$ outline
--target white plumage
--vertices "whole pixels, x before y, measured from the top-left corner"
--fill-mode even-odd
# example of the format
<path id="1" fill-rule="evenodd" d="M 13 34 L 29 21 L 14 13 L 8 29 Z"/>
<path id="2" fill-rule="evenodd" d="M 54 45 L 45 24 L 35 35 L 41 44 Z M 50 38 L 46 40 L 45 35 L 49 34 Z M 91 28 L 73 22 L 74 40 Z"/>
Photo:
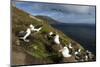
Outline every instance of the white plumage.
<path id="1" fill-rule="evenodd" d="M 85 61 L 88 61 L 88 56 L 86 54 L 85 59 Z"/>
<path id="2" fill-rule="evenodd" d="M 53 36 L 53 32 L 49 32 L 50 37 L 52 34 Z"/>
<path id="3" fill-rule="evenodd" d="M 93 57 L 92 52 L 91 52 L 87 50 L 86 52 L 87 52 L 89 58 L 92 59 Z"/>
<path id="4" fill-rule="evenodd" d="M 81 48 L 80 50 L 79 48 L 77 52 L 76 50 L 74 54 L 77 55 L 81 52 Z"/>
<path id="5" fill-rule="evenodd" d="M 42 27 L 36 29 L 35 26 L 34 27 L 31 23 L 30 26 L 31 31 L 39 32 L 42 28 Z"/>
<path id="6" fill-rule="evenodd" d="M 66 47 L 62 47 L 64 48 L 58 51 L 61 52 L 62 52 L 63 57 L 71 57 L 71 55 L 69 53 L 69 49 L 65 46 Z"/>
<path id="7" fill-rule="evenodd" d="M 31 33 L 31 32 L 30 28 L 27 28 L 26 33 L 23 38 L 22 36 L 20 39 L 22 39 L 27 42 L 28 42 L 30 41 L 26 39 Z"/>
<path id="8" fill-rule="evenodd" d="M 74 54 L 77 55 L 80 53 L 76 51 L 75 52 Z"/>
<path id="9" fill-rule="evenodd" d="M 31 23 L 30 25 L 30 29 L 33 31 L 35 27 L 35 25 L 34 27 Z"/>
<path id="10" fill-rule="evenodd" d="M 54 42 L 58 45 L 60 45 L 59 35 L 57 34 L 54 38 Z"/>
<path id="11" fill-rule="evenodd" d="M 33 28 L 35 29 L 32 31 L 38 32 L 43 28 L 41 27 L 37 29 Z"/>
<path id="12" fill-rule="evenodd" d="M 71 43 L 70 42 L 68 47 L 71 49 L 73 48 Z"/>
<path id="13" fill-rule="evenodd" d="M 88 50 L 85 51 L 89 54 L 90 54 L 92 53 Z"/>
<path id="14" fill-rule="evenodd" d="M 81 52 L 81 49 L 78 49 L 78 52 Z"/>

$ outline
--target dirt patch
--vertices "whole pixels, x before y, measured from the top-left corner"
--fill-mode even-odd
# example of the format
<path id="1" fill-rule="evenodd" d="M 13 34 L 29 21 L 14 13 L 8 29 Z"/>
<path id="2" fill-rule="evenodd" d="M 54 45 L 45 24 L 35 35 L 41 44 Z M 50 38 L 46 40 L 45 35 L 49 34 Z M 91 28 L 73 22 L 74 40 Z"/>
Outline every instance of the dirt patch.
<path id="1" fill-rule="evenodd" d="M 12 65 L 21 65 L 34 64 L 35 60 L 34 61 L 34 57 L 33 57 L 28 54 L 24 52 L 20 46 L 13 46 L 12 53 Z"/>
<path id="2" fill-rule="evenodd" d="M 23 65 L 36 64 L 40 64 L 53 63 L 51 62 L 49 61 L 51 60 L 44 60 L 46 59 L 42 60 L 35 58 L 32 56 L 23 51 L 23 49 L 19 46 L 13 46 L 12 49 L 12 65 Z"/>

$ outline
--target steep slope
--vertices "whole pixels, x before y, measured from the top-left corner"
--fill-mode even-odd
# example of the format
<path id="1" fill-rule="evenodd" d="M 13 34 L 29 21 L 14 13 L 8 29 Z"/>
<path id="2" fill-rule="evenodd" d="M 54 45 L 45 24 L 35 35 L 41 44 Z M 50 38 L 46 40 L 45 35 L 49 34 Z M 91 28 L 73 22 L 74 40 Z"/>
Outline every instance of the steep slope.
<path id="1" fill-rule="evenodd" d="M 48 33 L 52 31 L 53 32 L 57 33 L 58 34 L 60 35 L 61 44 L 63 46 L 67 45 L 67 47 L 70 42 L 73 42 L 74 45 L 73 47 L 75 47 L 76 51 L 78 48 L 82 49 L 82 53 L 84 53 L 85 50 L 80 44 L 69 38 L 68 36 L 65 35 L 64 33 L 54 28 L 48 23 L 49 21 L 47 21 L 43 19 L 40 19 L 33 16 L 33 17 L 32 16 L 30 17 L 30 14 L 27 13 L 21 10 L 20 10 L 17 8 L 16 7 L 12 7 L 12 55 L 16 49 L 17 50 L 16 55 L 21 57 L 20 55 L 19 52 L 24 52 L 24 54 L 30 55 L 31 56 L 31 58 L 27 58 L 27 57 L 26 58 L 23 58 L 23 55 L 22 58 L 19 61 L 23 58 L 25 62 L 29 60 L 32 60 L 32 61 L 30 61 L 30 63 L 28 62 L 27 63 L 22 62 L 22 63 L 18 63 L 18 62 L 13 63 L 15 60 L 18 59 L 18 57 L 17 58 L 13 58 L 13 61 L 12 64 L 16 65 L 17 64 L 18 65 L 18 64 L 21 64 L 22 65 L 22 64 L 46 64 L 46 63 L 62 63 L 62 62 L 76 62 L 74 54 L 72 57 L 66 59 L 64 57 L 62 57 L 62 54 L 57 51 L 61 48 L 58 46 L 56 44 L 52 43 L 52 41 L 51 40 L 48 40 L 48 38 L 46 36 Z M 26 31 L 26 29 L 29 27 L 30 24 L 36 25 L 35 26 L 37 26 L 37 25 L 43 25 L 43 29 L 39 32 L 38 33 L 32 32 L 32 33 L 29 38 L 30 39 L 30 42 L 25 42 L 22 40 L 19 39 L 18 34 L 20 31 Z M 27 58 L 28 60 L 25 60 Z M 14 55 L 13 55 L 14 56 Z"/>
<path id="2" fill-rule="evenodd" d="M 58 24 L 62 23 L 58 21 L 53 19 L 52 18 L 47 16 L 38 15 L 34 17 L 44 20 L 51 23 L 48 24 Z"/>

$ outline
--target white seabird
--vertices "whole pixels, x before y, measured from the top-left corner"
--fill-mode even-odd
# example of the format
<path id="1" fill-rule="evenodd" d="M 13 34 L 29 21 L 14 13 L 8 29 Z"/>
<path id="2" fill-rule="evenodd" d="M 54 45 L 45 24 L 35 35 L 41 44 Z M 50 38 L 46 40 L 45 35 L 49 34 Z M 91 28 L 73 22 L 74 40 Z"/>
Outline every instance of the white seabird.
<path id="1" fill-rule="evenodd" d="M 78 55 L 79 54 L 78 51 L 74 51 L 76 52 L 73 54 Z"/>
<path id="2" fill-rule="evenodd" d="M 31 23 L 30 25 L 30 29 L 33 31 L 35 27 L 35 25 L 34 27 Z"/>
<path id="3" fill-rule="evenodd" d="M 73 48 L 71 43 L 70 42 L 68 47 L 71 49 Z"/>
<path id="4" fill-rule="evenodd" d="M 23 37 L 20 37 L 21 40 L 22 38 L 25 42 L 29 42 L 30 41 L 26 39 L 31 33 L 31 32 L 30 28 L 27 28 L 26 33 Z"/>
<path id="5" fill-rule="evenodd" d="M 58 35 L 54 36 L 54 42 L 58 45 L 60 45 L 59 35 L 57 34 Z"/>
<path id="6" fill-rule="evenodd" d="M 80 50 L 79 48 L 77 52 L 76 50 L 74 54 L 77 55 L 81 52 L 81 48 Z"/>
<path id="7" fill-rule="evenodd" d="M 81 49 L 79 47 L 78 52 L 81 52 Z"/>
<path id="8" fill-rule="evenodd" d="M 85 59 L 85 61 L 88 61 L 88 56 L 86 54 Z"/>
<path id="9" fill-rule="evenodd" d="M 32 31 L 38 32 L 43 28 L 41 27 L 37 29 L 33 28 L 35 29 Z"/>
<path id="10" fill-rule="evenodd" d="M 66 47 L 64 47 L 60 50 L 58 51 L 61 52 L 62 52 L 63 57 L 67 57 L 65 58 L 70 57 L 72 56 L 69 54 L 69 50 L 68 47 L 64 46 Z"/>
<path id="11" fill-rule="evenodd" d="M 52 34 L 53 36 L 53 32 L 49 32 L 50 37 Z"/>
<path id="12" fill-rule="evenodd" d="M 34 27 L 31 23 L 30 26 L 31 31 L 39 32 L 42 28 L 43 27 L 37 28 L 35 28 L 35 25 Z"/>

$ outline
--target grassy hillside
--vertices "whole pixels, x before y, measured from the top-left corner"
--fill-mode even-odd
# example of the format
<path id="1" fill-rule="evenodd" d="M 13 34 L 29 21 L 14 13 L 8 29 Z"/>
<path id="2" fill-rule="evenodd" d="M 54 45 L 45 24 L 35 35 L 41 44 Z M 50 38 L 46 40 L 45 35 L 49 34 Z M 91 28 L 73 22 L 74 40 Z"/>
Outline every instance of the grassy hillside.
<path id="1" fill-rule="evenodd" d="M 58 21 L 51 18 L 47 16 L 44 16 L 38 15 L 34 17 L 47 21 L 45 22 L 49 22 L 49 24 L 57 24 L 62 23 Z"/>
<path id="2" fill-rule="evenodd" d="M 29 16 L 31 15 L 15 7 L 12 7 L 12 11 L 11 9 L 12 13 L 12 51 L 14 51 L 14 49 L 18 50 L 19 48 L 26 53 L 32 56 L 34 58 L 39 60 L 37 61 L 43 61 L 45 62 L 40 62 L 39 64 L 46 63 L 52 63 L 67 62 L 75 62 L 74 56 L 70 58 L 68 59 L 70 60 L 65 60 L 62 56 L 62 54 L 57 51 L 60 49 L 59 46 L 55 45 L 57 44 L 52 43 L 52 41 L 47 39 L 46 35 L 50 32 L 53 31 L 51 32 L 55 32 L 60 35 L 61 45 L 64 46 L 71 42 L 75 42 L 73 43 L 77 45 L 73 47 L 76 47 L 76 49 L 80 48 L 84 51 L 85 49 L 79 44 L 73 40 L 71 39 L 62 32 L 52 27 L 48 22 L 49 21 L 46 21 L 40 18 L 35 19 L 37 18 L 33 18 Z M 27 42 L 27 43 L 21 40 L 19 40 L 18 33 L 23 30 L 23 31 L 27 31 L 25 30 L 30 26 L 28 25 L 32 24 L 36 26 L 39 25 L 43 25 L 43 29 L 39 32 L 38 33 L 32 32 L 32 33 L 29 38 L 30 40 L 30 42 Z M 39 19 L 42 21 L 38 21 L 38 19 Z M 16 59 L 15 57 L 14 60 Z M 38 64 L 38 62 L 36 63 Z M 23 64 L 25 64 L 24 62 Z M 33 62 L 32 64 L 34 64 Z"/>

